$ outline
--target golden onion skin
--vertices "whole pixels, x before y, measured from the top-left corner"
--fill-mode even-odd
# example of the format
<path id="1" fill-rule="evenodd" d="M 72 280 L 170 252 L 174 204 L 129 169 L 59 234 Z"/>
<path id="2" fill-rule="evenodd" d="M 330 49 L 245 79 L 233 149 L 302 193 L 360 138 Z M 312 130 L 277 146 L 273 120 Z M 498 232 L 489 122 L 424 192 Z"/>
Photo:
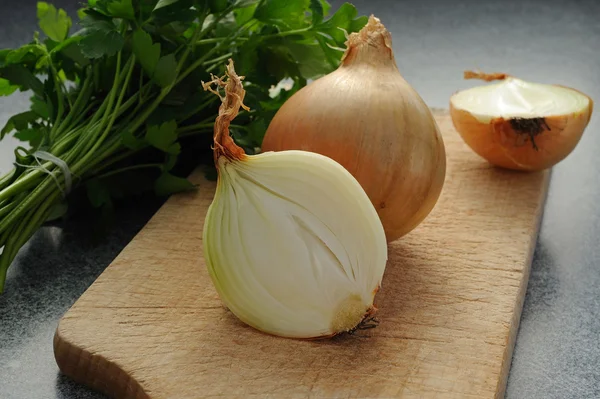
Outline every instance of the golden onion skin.
<path id="1" fill-rule="evenodd" d="M 518 119 L 514 118 L 510 119 L 496 118 L 488 123 L 482 123 L 465 110 L 456 109 L 451 103 L 450 108 L 454 127 L 468 146 L 475 152 L 493 165 L 508 169 L 526 171 L 537 171 L 550 168 L 567 157 L 577 146 L 591 117 L 591 108 L 581 113 L 540 118 Z"/>
<path id="2" fill-rule="evenodd" d="M 398 239 L 418 226 L 433 209 L 442 190 L 446 171 L 446 157 L 444 144 L 438 127 L 429 108 L 414 89 L 403 79 L 396 65 L 391 45 L 391 35 L 376 18 L 371 17 L 368 24 L 359 33 L 350 35 L 346 52 L 338 69 L 306 86 L 293 95 L 279 110 L 268 127 L 262 145 L 262 151 L 302 150 L 314 152 L 330 157 L 346 168 L 359 182 L 375 207 L 382 222 L 388 243 Z"/>

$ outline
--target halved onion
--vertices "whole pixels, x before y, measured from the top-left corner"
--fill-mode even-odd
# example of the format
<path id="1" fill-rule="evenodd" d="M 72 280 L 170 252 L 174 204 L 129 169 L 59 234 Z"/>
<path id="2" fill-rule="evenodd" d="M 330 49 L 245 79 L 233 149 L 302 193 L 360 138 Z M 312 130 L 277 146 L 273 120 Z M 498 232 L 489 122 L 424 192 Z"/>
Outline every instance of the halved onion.
<path id="1" fill-rule="evenodd" d="M 568 156 L 578 144 L 591 117 L 594 103 L 591 98 L 577 90 L 563 86 L 528 82 L 502 73 L 490 74 L 465 72 L 465 79 L 478 78 L 486 81 L 501 80 L 500 82 L 479 86 L 455 93 L 450 99 L 450 110 L 454 126 L 466 143 L 478 154 L 494 165 L 510 169 L 532 171 L 550 168 Z"/>

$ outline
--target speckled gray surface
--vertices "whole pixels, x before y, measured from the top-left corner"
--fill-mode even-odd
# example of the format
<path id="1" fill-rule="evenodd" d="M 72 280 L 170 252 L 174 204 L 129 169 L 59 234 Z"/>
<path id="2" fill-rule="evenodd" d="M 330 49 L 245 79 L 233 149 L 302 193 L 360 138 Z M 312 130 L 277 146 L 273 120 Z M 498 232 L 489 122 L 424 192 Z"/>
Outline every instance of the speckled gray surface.
<path id="1" fill-rule="evenodd" d="M 446 107 L 449 95 L 474 83 L 462 81 L 462 69 L 477 69 L 503 71 L 531 80 L 559 83 L 579 88 L 600 102 L 600 3 L 596 0 L 457 1 L 435 0 L 406 1 L 356 0 L 361 13 L 373 13 L 380 17 L 392 32 L 397 60 L 402 73 L 432 107 Z M 534 259 L 506 395 L 509 399 L 600 398 L 600 249 L 598 245 L 600 234 L 600 158 L 600 121 L 595 114 L 584 138 L 573 154 L 554 169 L 542 227 Z M 121 227 L 97 243 L 93 241 L 84 221 L 43 228 L 20 253 L 10 271 L 5 294 L 0 297 L 0 399 L 102 398 L 59 375 L 52 354 L 52 335 L 59 319 L 144 224 L 159 205 L 151 202 L 139 208 L 123 210 Z M 0 0 L 0 47 L 13 46 L 27 41 L 35 23 L 35 0 Z M 0 98 L 0 124 L 24 106 L 26 97 L 22 96 L 17 100 Z M 0 142 L 0 172 L 10 166 L 13 141 Z M 75 12 L 78 0 L 53 0 L 56 4 Z"/>

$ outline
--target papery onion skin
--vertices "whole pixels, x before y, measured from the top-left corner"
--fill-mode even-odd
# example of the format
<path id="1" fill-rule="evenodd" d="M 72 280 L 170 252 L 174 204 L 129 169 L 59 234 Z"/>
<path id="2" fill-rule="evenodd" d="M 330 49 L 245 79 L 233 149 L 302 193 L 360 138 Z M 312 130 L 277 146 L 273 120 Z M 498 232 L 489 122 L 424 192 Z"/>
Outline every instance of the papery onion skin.
<path id="1" fill-rule="evenodd" d="M 415 90 L 403 79 L 397 67 L 392 49 L 390 34 L 376 17 L 371 16 L 368 23 L 360 32 L 351 34 L 340 67 L 335 71 L 305 86 L 284 103 L 269 125 L 262 144 L 262 151 L 278 151 L 296 149 L 315 152 L 328 156 L 342 165 L 359 181 L 377 210 L 385 230 L 387 241 L 391 242 L 405 235 L 421 223 L 434 207 L 442 190 L 446 169 L 445 147 L 437 124 L 430 110 Z"/>
<path id="2" fill-rule="evenodd" d="M 589 101 L 589 106 L 580 112 L 549 116 L 526 118 L 522 117 L 510 118 L 497 117 L 487 121 L 482 121 L 468 111 L 458 108 L 450 100 L 450 112 L 454 127 L 468 146 L 477 154 L 493 165 L 507 169 L 532 172 L 548 169 L 565 159 L 577 146 L 591 118 L 593 110 L 593 102 L 591 98 L 583 93 L 573 88 L 565 87 L 587 97 Z M 487 81 L 508 79 L 509 75 L 502 73 L 488 74 L 465 71 L 465 79 L 477 78 Z"/>
<path id="3" fill-rule="evenodd" d="M 226 84 L 218 77 L 204 87 L 211 90 L 211 83 L 226 87 L 215 125 L 214 150 L 218 179 L 216 192 L 205 219 L 203 234 L 203 251 L 209 275 L 222 301 L 239 320 L 265 333 L 288 338 L 313 339 L 331 337 L 354 329 L 375 312 L 374 298 L 380 286 L 387 260 L 387 247 L 384 231 L 375 209 L 357 181 L 340 165 L 331 159 L 316 153 L 301 151 L 268 152 L 256 155 L 245 155 L 230 138 L 228 127 L 237 114 L 245 93 L 231 61 L 227 73 L 229 78 Z"/>

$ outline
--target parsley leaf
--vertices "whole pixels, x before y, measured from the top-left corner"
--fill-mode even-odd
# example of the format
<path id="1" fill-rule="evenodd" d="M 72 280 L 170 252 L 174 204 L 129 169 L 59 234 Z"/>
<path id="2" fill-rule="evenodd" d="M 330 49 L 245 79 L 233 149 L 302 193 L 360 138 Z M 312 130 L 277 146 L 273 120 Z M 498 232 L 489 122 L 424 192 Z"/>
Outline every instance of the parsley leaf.
<path id="1" fill-rule="evenodd" d="M 31 98 L 32 105 L 31 103 L 31 111 L 32 111 L 37 115 L 43 118 L 44 119 L 48 119 L 50 116 L 52 112 L 51 111 L 51 105 L 50 105 L 45 101 L 36 96 L 35 96 Z"/>
<path id="2" fill-rule="evenodd" d="M 44 92 L 44 85 L 31 71 L 21 64 L 11 64 L 0 69 L 0 77 L 9 81 L 13 85 L 18 85 L 23 90 L 31 90 L 40 95 L 43 96 Z"/>
<path id="3" fill-rule="evenodd" d="M 45 2 L 37 2 L 37 16 L 40 29 L 51 39 L 57 42 L 63 41 L 67 36 L 72 24 L 71 18 L 66 13 L 63 9 L 58 9 L 54 6 Z"/>
<path id="4" fill-rule="evenodd" d="M 228 0 L 209 0 L 208 2 L 211 13 L 218 13 L 222 12 L 227 9 L 228 4 Z"/>
<path id="5" fill-rule="evenodd" d="M 132 132 L 129 130 L 125 130 L 121 132 L 121 141 L 125 147 L 126 147 L 133 150 L 138 150 L 146 146 L 146 142 L 134 136 Z"/>
<path id="6" fill-rule="evenodd" d="M 8 120 L 6 124 L 0 132 L 0 139 L 4 137 L 8 133 L 14 130 L 18 130 L 16 131 L 27 129 L 30 123 L 34 122 L 38 119 L 38 115 L 31 111 L 26 111 L 21 113 L 14 115 Z"/>
<path id="7" fill-rule="evenodd" d="M 134 11 L 133 7 L 132 0 L 113 0 L 107 4 L 107 10 L 110 15 L 114 17 L 128 19 L 132 20 L 135 19 Z"/>
<path id="8" fill-rule="evenodd" d="M 195 5 L 193 0 L 159 0 L 152 13 L 154 23 L 160 26 L 163 26 L 173 22 L 185 25 L 193 21 L 196 17 L 197 11 L 198 9 L 191 7 Z M 200 1 L 195 3 L 203 3 L 203 1 Z M 202 7 L 198 4 L 196 5 L 202 9 Z"/>
<path id="9" fill-rule="evenodd" d="M 284 0 L 265 0 L 258 6 L 254 14 L 254 18 L 264 23 L 270 24 L 289 29 L 299 28 L 306 25 L 305 20 L 305 11 L 308 7 L 308 0 L 298 0 L 294 1 Z"/>
<path id="10" fill-rule="evenodd" d="M 8 80 L 1 78 L 0 79 L 0 96 L 7 96 L 15 92 L 19 87 L 15 85 L 11 85 L 11 84 Z"/>
<path id="11" fill-rule="evenodd" d="M 239 50 L 234 58 L 236 70 L 241 71 L 240 73 L 243 75 L 248 75 L 256 71 L 256 67 L 258 63 L 258 56 L 257 49 L 260 44 L 258 41 L 250 40 L 240 46 Z"/>
<path id="12" fill-rule="evenodd" d="M 318 42 L 316 42 L 309 44 L 303 44 L 286 39 L 285 44 L 293 58 L 297 60 L 304 60 L 298 65 L 298 69 L 301 75 L 306 79 L 313 79 L 324 75 L 330 72 L 332 67 L 327 61 L 325 52 Z M 337 58 L 338 62 L 341 57 L 341 53 L 339 53 Z"/>
<path id="13" fill-rule="evenodd" d="M 174 54 L 169 54 L 164 56 L 159 59 L 154 72 L 153 79 L 162 87 L 166 87 L 170 85 L 175 79 L 177 71 L 177 63 Z"/>
<path id="14" fill-rule="evenodd" d="M 71 44 L 64 47 L 60 50 L 60 54 L 66 57 L 79 65 L 83 67 L 88 65 L 91 61 L 86 57 L 85 57 L 80 46 L 76 43 Z"/>
<path id="15" fill-rule="evenodd" d="M 180 144 L 176 143 L 177 137 L 177 125 L 175 121 L 170 121 L 157 126 L 157 125 L 149 126 L 146 132 L 146 140 L 153 146 L 169 154 L 178 154 L 180 151 Z"/>
<path id="16" fill-rule="evenodd" d="M 5 59 L 5 63 L 11 64 L 15 64 L 23 62 L 25 63 L 27 62 L 36 63 L 39 57 L 45 54 L 44 50 L 40 45 L 34 44 L 30 44 L 21 47 L 17 49 L 11 51 L 7 54 Z"/>
<path id="17" fill-rule="evenodd" d="M 104 18 L 98 13 L 88 13 L 84 19 L 80 23 L 85 29 L 85 35 L 79 43 L 81 49 L 84 56 L 92 59 L 99 58 L 105 55 L 111 56 L 115 54 L 124 47 L 124 38 L 117 30 L 112 20 Z"/>
<path id="18" fill-rule="evenodd" d="M 255 11 L 257 7 L 257 4 L 250 4 L 248 6 L 234 10 L 233 14 L 234 14 L 236 22 L 239 27 L 243 25 L 252 19 L 253 19 Z"/>
<path id="19" fill-rule="evenodd" d="M 323 10 L 323 16 L 326 17 L 329 15 L 329 12 L 331 8 L 331 5 L 325 0 L 320 0 Z"/>
<path id="20" fill-rule="evenodd" d="M 171 154 L 167 154 L 164 165 L 163 164 L 162 170 L 166 172 L 170 171 L 171 170 L 175 167 L 178 157 L 177 155 Z"/>
<path id="21" fill-rule="evenodd" d="M 159 43 L 153 44 L 151 36 L 143 30 L 139 29 L 133 33 L 132 41 L 133 51 L 137 59 L 150 78 L 154 75 L 155 70 L 160 57 L 160 53 L 161 47 Z"/>
<path id="22" fill-rule="evenodd" d="M 38 147 L 41 142 L 43 138 L 43 133 L 40 129 L 29 128 L 17 131 L 14 135 L 14 137 L 21 141 L 25 142 L 29 142 L 30 146 L 34 148 Z"/>
<path id="23" fill-rule="evenodd" d="M 316 28 L 319 32 L 324 33 L 333 38 L 338 45 L 340 45 L 344 43 L 346 39 L 345 32 L 353 32 L 359 30 L 368 22 L 367 16 L 357 17 L 358 12 L 354 6 L 348 3 L 344 3 L 332 17 L 316 26 Z"/>
<path id="24" fill-rule="evenodd" d="M 323 20 L 324 16 L 324 12 L 323 5 L 321 1 L 322 0 L 310 0 L 310 8 L 312 16 L 312 24 L 315 25 L 319 24 Z"/>
<path id="25" fill-rule="evenodd" d="M 167 172 L 163 172 L 155 182 L 155 193 L 160 196 L 164 196 L 180 192 L 191 190 L 196 187 L 188 180 L 184 178 L 173 175 Z"/>
<path id="26" fill-rule="evenodd" d="M 109 188 L 101 180 L 97 178 L 93 178 L 87 182 L 86 187 L 87 195 L 90 202 L 94 208 L 100 208 L 104 206 L 111 206 L 112 202 Z"/>
<path id="27" fill-rule="evenodd" d="M 180 0 L 159 0 L 155 7 L 154 6 L 154 10 L 158 10 L 159 9 L 170 5 L 175 3 L 179 1 Z"/>

